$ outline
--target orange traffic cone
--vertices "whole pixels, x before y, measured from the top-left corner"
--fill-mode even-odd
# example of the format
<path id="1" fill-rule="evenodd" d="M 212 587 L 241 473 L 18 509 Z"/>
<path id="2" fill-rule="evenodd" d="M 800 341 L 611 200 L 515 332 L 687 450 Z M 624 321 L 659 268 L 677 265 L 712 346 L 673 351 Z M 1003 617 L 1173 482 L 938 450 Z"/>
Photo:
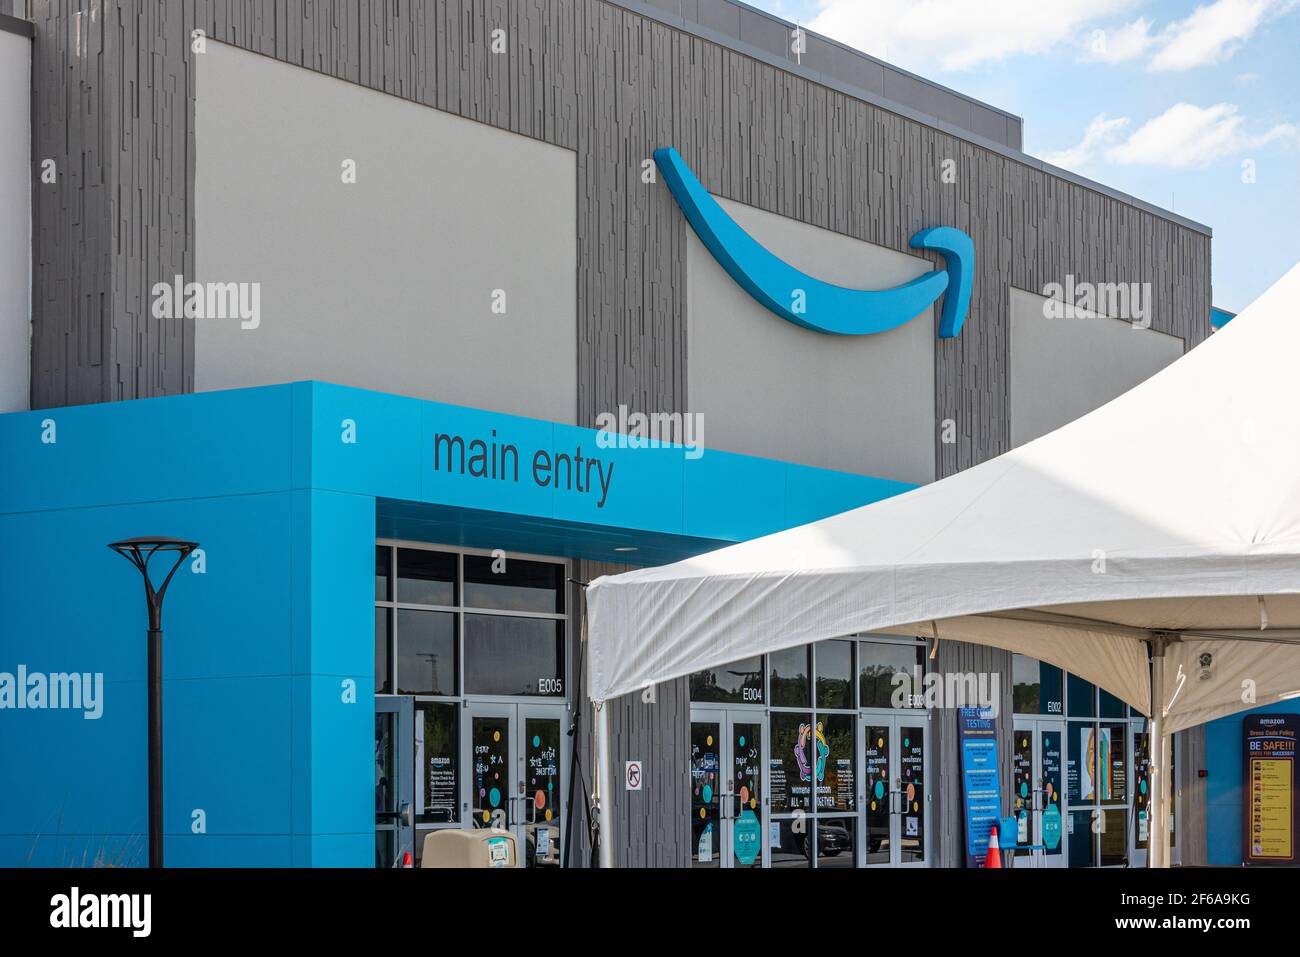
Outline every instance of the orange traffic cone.
<path id="1" fill-rule="evenodd" d="M 997 825 L 995 823 L 991 828 L 988 847 L 984 867 L 987 869 L 1001 869 L 1002 867 Z"/>

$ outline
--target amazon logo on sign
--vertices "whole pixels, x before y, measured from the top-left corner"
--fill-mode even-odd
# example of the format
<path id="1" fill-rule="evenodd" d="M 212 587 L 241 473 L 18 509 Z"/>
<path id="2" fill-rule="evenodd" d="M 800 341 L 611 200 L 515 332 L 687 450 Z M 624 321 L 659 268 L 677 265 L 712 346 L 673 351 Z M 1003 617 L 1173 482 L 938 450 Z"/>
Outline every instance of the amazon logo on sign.
<path id="1" fill-rule="evenodd" d="M 766 249 L 735 222 L 699 182 L 676 149 L 670 147 L 656 150 L 653 157 L 689 223 L 718 263 L 760 304 L 780 317 L 811 330 L 835 335 L 865 335 L 883 332 L 905 324 L 944 296 L 938 337 L 957 337 L 965 320 L 972 287 L 974 249 L 971 237 L 957 228 L 942 226 L 920 230 L 910 241 L 912 247 L 937 251 L 944 257 L 946 269 L 919 277 L 902 285 L 882 290 L 862 290 L 833 285 L 800 271 Z"/>

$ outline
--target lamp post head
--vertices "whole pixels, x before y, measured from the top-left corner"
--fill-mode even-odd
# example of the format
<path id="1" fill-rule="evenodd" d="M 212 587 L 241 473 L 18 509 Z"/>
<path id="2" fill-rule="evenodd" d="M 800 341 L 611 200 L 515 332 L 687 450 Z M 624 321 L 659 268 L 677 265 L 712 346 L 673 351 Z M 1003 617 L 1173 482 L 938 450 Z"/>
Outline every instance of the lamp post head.
<path id="1" fill-rule="evenodd" d="M 108 547 L 129 560 L 140 571 L 143 578 L 149 613 L 149 626 L 151 630 L 161 630 L 161 616 L 162 604 L 167 587 L 176 571 L 187 556 L 199 547 L 199 543 L 175 538 L 155 536 L 145 536 L 110 543 Z M 155 588 L 149 574 L 149 561 L 159 552 L 174 553 L 176 557 L 173 565 L 160 586 Z"/>

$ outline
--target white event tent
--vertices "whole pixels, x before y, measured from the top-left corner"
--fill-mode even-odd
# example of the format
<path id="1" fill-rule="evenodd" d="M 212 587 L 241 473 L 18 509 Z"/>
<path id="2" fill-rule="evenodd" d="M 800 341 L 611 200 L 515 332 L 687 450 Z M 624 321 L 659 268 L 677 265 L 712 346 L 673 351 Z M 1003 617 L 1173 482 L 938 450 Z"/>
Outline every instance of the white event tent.
<path id="1" fill-rule="evenodd" d="M 1300 695 L 1300 401 L 1300 269 L 1298 265 L 1223 329 L 1152 378 L 1070 424 L 985 463 L 885 501 L 673 564 L 598 579 L 588 588 L 589 696 L 597 706 L 599 794 L 611 794 L 607 699 L 743 658 L 860 632 L 884 632 L 977 643 L 1029 655 L 1076 673 L 1152 716 L 1153 828 L 1167 842 L 1167 735 L 1216 717 Z M 1154 840 L 1148 860 L 1154 867 L 1167 864 L 1167 847 Z M 602 865 L 612 862 L 610 835 L 602 833 Z"/>

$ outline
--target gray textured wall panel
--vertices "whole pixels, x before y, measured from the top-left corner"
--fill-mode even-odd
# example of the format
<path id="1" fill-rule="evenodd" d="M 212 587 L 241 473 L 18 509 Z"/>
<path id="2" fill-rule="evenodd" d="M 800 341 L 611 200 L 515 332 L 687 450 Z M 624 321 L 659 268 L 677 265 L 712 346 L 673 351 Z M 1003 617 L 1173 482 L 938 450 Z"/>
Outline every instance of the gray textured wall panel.
<path id="1" fill-rule="evenodd" d="M 616 788 L 610 802 L 616 834 L 615 861 L 619 867 L 688 867 L 690 839 L 689 742 L 690 706 L 688 680 L 683 679 L 656 686 L 654 703 L 646 703 L 638 693 L 609 702 Z M 595 775 L 591 734 L 596 720 L 589 702 L 582 703 L 580 759 L 589 788 Z M 630 570 L 631 566 L 580 561 L 575 564 L 575 575 L 582 581 Z M 645 769 L 643 791 L 624 791 L 620 780 L 625 760 L 641 759 Z M 573 865 L 584 866 L 590 861 L 591 844 L 583 827 L 574 830 Z"/>
<path id="2" fill-rule="evenodd" d="M 957 711 L 953 708 L 932 709 L 930 716 L 933 739 L 938 757 L 936 778 L 932 786 L 933 797 L 931 827 L 935 836 L 933 852 L 935 865 L 946 867 L 965 867 L 964 825 Z M 1006 745 L 1012 741 L 1014 726 L 1013 709 L 1012 654 L 1003 650 L 960 642 L 940 640 L 935 658 L 928 663 L 927 669 L 944 674 L 964 673 L 999 675 L 999 698 L 997 720 L 999 775 L 1003 808 L 1010 807 L 1013 777 L 1012 749 Z"/>
<path id="3" fill-rule="evenodd" d="M 31 401 L 34 408 L 105 400 L 108 374 L 105 359 L 116 355 L 111 316 L 111 272 L 116 256 L 111 244 L 109 159 L 117 141 L 107 87 L 112 81 L 100 69 L 105 46 L 103 19 L 90 20 L 77 5 L 46 3 L 35 24 L 36 40 L 33 50 L 33 175 L 38 177 L 44 159 L 54 160 L 58 181 L 33 186 L 34 233 L 32 309 L 32 358 Z"/>
<path id="4" fill-rule="evenodd" d="M 1173 784 L 1175 801 L 1174 807 L 1178 864 L 1183 866 L 1204 866 L 1208 865 L 1207 782 L 1198 772 L 1208 767 L 1205 725 L 1199 725 L 1176 735 L 1175 777 Z"/>

